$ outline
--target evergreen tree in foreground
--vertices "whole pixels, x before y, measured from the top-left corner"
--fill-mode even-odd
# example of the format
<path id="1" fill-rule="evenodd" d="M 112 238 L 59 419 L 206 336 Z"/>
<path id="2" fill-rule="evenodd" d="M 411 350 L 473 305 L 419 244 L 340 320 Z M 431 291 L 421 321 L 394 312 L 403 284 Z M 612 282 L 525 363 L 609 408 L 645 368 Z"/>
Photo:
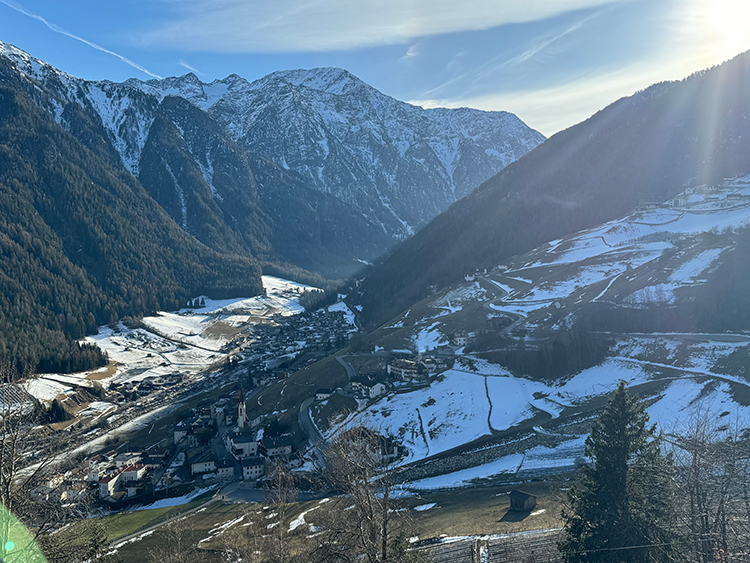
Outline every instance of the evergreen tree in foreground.
<path id="1" fill-rule="evenodd" d="M 674 561 L 676 557 L 676 536 L 673 532 L 672 458 L 661 454 L 661 436 L 656 434 L 656 425 L 651 425 L 643 403 L 628 394 L 624 381 L 620 383 L 605 409 L 594 424 L 585 445 L 585 453 L 594 463 L 584 468 L 581 483 L 568 492 L 569 509 L 563 511 L 566 535 L 558 546 L 566 562 L 649 562 Z"/>

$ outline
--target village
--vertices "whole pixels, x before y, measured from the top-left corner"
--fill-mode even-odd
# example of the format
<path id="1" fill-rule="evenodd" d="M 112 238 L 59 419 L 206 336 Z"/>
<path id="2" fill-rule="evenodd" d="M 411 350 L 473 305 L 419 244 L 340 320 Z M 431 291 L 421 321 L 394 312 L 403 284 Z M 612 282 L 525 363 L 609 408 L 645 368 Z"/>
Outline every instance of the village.
<path id="1" fill-rule="evenodd" d="M 32 499 L 39 502 L 95 504 L 103 512 L 117 511 L 190 494 L 194 491 L 238 482 L 243 489 L 260 489 L 278 467 L 303 475 L 319 469 L 320 458 L 313 451 L 322 438 L 319 428 L 325 429 L 331 421 L 321 420 L 316 416 L 331 398 L 343 398 L 363 407 L 392 392 L 430 385 L 432 380 L 453 365 L 452 355 L 456 348 L 466 346 L 470 337 L 464 332 L 455 332 L 450 344 L 438 355 L 375 351 L 363 355 L 345 356 L 352 370 L 347 384 L 334 389 L 318 388 L 304 415 L 315 421 L 311 430 L 291 429 L 280 421 L 278 413 L 248 417 L 248 401 L 257 393 L 346 344 L 354 331 L 341 313 L 322 310 L 311 314 L 290 316 L 274 316 L 271 322 L 255 326 L 251 336 L 243 335 L 230 344 L 238 353 L 221 369 L 199 383 L 179 372 L 132 381 L 110 383 L 102 398 L 116 406 L 116 412 L 108 412 L 109 420 L 125 419 L 144 408 L 155 407 L 176 401 L 188 391 L 199 396 L 213 389 L 228 387 L 236 389 L 218 398 L 201 400 L 174 424 L 169 436 L 143 449 L 127 441 L 89 456 L 78 455 L 74 462 L 37 480 L 29 494 Z M 388 436 L 381 454 L 392 461 L 406 453 L 399 442 Z M 106 434 L 113 427 L 100 423 L 77 431 L 90 438 Z M 367 359 L 369 369 L 356 368 L 361 359 Z"/>

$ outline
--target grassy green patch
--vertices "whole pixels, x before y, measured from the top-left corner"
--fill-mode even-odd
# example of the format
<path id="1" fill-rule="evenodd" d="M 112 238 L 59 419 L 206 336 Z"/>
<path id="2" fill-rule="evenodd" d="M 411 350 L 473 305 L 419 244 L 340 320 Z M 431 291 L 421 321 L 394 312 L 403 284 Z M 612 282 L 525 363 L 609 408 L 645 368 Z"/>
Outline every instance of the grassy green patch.
<path id="1" fill-rule="evenodd" d="M 408 510 L 416 525 L 416 532 L 421 539 L 443 535 L 453 536 L 506 533 L 538 529 L 556 528 L 561 526 L 560 514 L 566 495 L 565 491 L 570 485 L 564 481 L 547 481 L 489 487 L 464 488 L 440 492 L 422 493 L 418 498 L 405 501 L 406 505 L 411 509 L 420 505 L 436 503 L 436 507 L 423 511 Z M 524 491 L 537 496 L 537 507 L 530 513 L 508 513 L 510 504 L 508 493 L 516 487 Z"/>
<path id="2" fill-rule="evenodd" d="M 176 506 L 120 513 L 109 517 L 105 517 L 104 521 L 106 526 L 108 539 L 113 541 L 137 532 L 145 528 L 158 524 L 178 515 L 188 511 L 200 505 L 213 495 L 214 491 L 207 491 L 188 503 Z"/>

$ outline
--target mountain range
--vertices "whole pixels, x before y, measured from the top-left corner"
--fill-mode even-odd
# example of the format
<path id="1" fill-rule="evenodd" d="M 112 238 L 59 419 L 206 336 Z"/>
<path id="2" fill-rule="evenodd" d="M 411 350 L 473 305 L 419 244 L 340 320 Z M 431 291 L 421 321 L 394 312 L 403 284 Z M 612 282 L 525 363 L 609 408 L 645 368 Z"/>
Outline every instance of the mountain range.
<path id="1" fill-rule="evenodd" d="M 370 326 L 378 326 L 437 289 L 456 281 L 479 268 L 492 267 L 554 239 L 621 217 L 645 201 L 663 202 L 690 187 L 720 184 L 724 179 L 750 174 L 750 53 L 745 53 L 722 65 L 675 82 L 660 83 L 614 103 L 583 122 L 557 134 L 457 202 L 397 249 L 369 274 L 362 287 L 363 314 Z"/>
<path id="2" fill-rule="evenodd" d="M 9 58 L 19 71 L 42 86 L 50 98 L 38 101 L 62 126 L 61 113 L 66 104 L 75 103 L 101 122 L 108 140 L 126 168 L 183 229 L 215 250 L 247 253 L 263 261 L 291 264 L 332 278 L 346 277 L 408 236 L 492 175 L 545 140 L 510 113 L 470 110 L 424 109 L 387 97 L 343 69 L 329 68 L 277 72 L 251 83 L 235 74 L 205 85 L 194 74 L 144 82 L 134 79 L 121 83 L 84 81 L 66 74 L 9 45 L 0 45 L 0 53 Z"/>
<path id="3" fill-rule="evenodd" d="M 468 110 L 424 110 L 387 97 L 340 68 L 275 73 L 252 84 L 235 75 L 204 85 L 193 75 L 159 81 L 93 82 L 73 77 L 8 44 L 0 43 L 0 145 L 3 149 L 0 176 L 3 198 L 0 354 L 30 367 L 64 371 L 85 362 L 88 355 L 71 341 L 123 316 L 176 307 L 196 294 L 252 296 L 262 291 L 260 271 L 324 283 L 324 279 L 348 276 L 419 228 L 453 201 L 544 140 L 510 113 Z"/>

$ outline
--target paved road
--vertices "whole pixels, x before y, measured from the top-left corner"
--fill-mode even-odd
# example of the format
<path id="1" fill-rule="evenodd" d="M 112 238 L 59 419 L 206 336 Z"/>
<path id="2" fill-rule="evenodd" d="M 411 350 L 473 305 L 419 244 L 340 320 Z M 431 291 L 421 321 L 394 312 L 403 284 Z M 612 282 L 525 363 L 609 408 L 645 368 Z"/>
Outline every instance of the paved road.
<path id="1" fill-rule="evenodd" d="M 316 398 L 310 397 L 303 402 L 298 411 L 298 422 L 300 426 L 307 434 L 311 452 L 322 466 L 324 462 L 324 456 L 320 449 L 325 449 L 325 440 L 311 419 L 310 407 Z"/>
<path id="2" fill-rule="evenodd" d="M 336 356 L 336 360 L 345 368 L 349 382 L 355 377 L 355 372 L 353 368 L 345 359 L 351 356 L 346 355 L 344 356 Z"/>

